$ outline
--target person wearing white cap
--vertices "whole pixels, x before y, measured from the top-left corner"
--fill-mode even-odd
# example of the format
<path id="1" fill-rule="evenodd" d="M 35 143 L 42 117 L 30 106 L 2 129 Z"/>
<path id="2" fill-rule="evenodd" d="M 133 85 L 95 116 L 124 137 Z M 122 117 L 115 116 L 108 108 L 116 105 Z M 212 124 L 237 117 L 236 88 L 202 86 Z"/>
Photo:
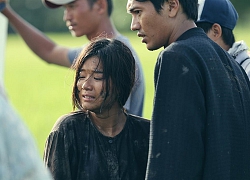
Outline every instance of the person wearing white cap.
<path id="1" fill-rule="evenodd" d="M 77 37 L 86 36 L 90 40 L 102 35 L 109 38 L 114 38 L 119 40 L 126 44 L 131 49 L 136 60 L 136 82 L 132 91 L 125 105 L 128 113 L 140 116 L 143 116 L 143 109 L 145 86 L 143 71 L 141 63 L 135 51 L 127 38 L 123 36 L 117 31 L 110 18 L 113 7 L 112 0 L 43 0 L 43 3 L 50 8 L 55 8 L 63 6 L 65 9 L 63 18 L 68 28 L 72 35 Z M 2 11 L 16 31 L 19 33 L 31 50 L 42 59 L 47 62 L 63 66 L 70 67 L 73 63 L 78 54 L 84 46 L 74 49 L 61 46 L 56 44 L 41 32 L 22 18 L 6 3 L 6 7 Z M 7 3 L 7 0 L 0 0 L 0 2 Z"/>
<path id="2" fill-rule="evenodd" d="M 233 31 L 237 23 L 238 18 L 238 14 L 235 8 L 232 3 L 228 0 L 199 0 L 199 7 L 198 11 L 199 15 L 198 19 L 196 22 L 197 27 L 201 27 L 205 31 L 209 38 L 210 38 L 218 44 L 232 56 L 243 68 L 247 74 L 250 80 L 250 54 L 248 51 L 249 48 L 243 40 L 236 42 L 234 36 Z"/>

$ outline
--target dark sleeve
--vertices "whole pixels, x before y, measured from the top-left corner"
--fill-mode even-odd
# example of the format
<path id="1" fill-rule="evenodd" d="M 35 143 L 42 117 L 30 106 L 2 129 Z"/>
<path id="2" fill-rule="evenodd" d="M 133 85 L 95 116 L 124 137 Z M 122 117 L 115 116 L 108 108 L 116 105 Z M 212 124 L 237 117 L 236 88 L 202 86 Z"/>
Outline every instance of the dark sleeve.
<path id="1" fill-rule="evenodd" d="M 47 139 L 45 147 L 44 156 L 44 161 L 46 166 L 51 172 L 54 179 L 55 180 L 71 180 L 73 179 L 71 175 L 72 174 L 71 170 L 72 168 L 70 164 L 71 158 L 70 156 L 71 152 L 70 147 L 71 149 L 70 143 L 67 137 L 68 136 L 58 130 L 56 131 L 52 131 Z"/>
<path id="2" fill-rule="evenodd" d="M 177 52 L 172 53 L 164 53 L 159 56 L 157 65 L 155 71 L 155 94 L 153 114 L 151 123 L 150 146 L 150 150 L 147 175 L 148 179 L 152 179 L 156 180 L 161 179 L 190 179 L 195 180 L 201 175 L 202 161 L 204 154 L 204 146 L 203 141 L 205 117 L 205 104 L 203 90 L 204 86 L 199 71 L 192 62 L 192 58 L 181 54 Z"/>

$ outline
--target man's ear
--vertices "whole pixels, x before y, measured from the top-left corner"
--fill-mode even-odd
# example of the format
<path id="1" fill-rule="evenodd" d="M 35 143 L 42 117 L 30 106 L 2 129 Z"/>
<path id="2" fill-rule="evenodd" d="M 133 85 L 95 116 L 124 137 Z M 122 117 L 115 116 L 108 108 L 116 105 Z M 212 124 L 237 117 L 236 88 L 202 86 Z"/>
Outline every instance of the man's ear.
<path id="1" fill-rule="evenodd" d="M 222 33 L 222 29 L 220 25 L 216 23 L 214 23 L 211 28 L 208 32 L 207 34 L 210 39 L 211 39 L 224 49 L 227 51 L 227 49 L 228 51 L 230 47 L 226 44 L 225 43 L 223 39 Z"/>
<path id="2" fill-rule="evenodd" d="M 101 14 L 102 14 L 108 11 L 107 9 L 108 7 L 107 8 L 108 4 L 107 6 L 107 0 L 98 0 L 94 3 L 93 8 L 95 8 L 95 10 L 96 10 Z"/>
<path id="3" fill-rule="evenodd" d="M 175 17 L 177 15 L 179 8 L 180 5 L 179 0 L 169 0 L 167 4 L 168 5 L 167 9 L 168 7 L 168 11 L 169 17 Z"/>
<path id="4" fill-rule="evenodd" d="M 220 25 L 216 23 L 214 23 L 211 28 L 211 30 L 210 28 L 211 34 L 215 40 L 221 38 L 222 36 L 222 29 Z"/>

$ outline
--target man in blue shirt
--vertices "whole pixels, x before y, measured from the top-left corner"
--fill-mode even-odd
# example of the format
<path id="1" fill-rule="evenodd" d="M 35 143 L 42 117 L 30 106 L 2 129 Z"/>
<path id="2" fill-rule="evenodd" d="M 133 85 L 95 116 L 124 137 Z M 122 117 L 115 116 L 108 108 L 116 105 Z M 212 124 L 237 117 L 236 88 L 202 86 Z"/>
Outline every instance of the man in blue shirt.
<path id="1" fill-rule="evenodd" d="M 63 18 L 69 30 L 73 36 L 78 37 L 86 36 L 88 40 L 90 40 L 99 36 L 104 36 L 110 38 L 115 38 L 126 44 L 132 51 L 136 61 L 136 82 L 130 96 L 126 102 L 125 107 L 129 113 L 140 116 L 143 116 L 143 105 L 144 101 L 145 85 L 143 71 L 141 63 L 135 51 L 127 38 L 123 36 L 117 31 L 110 18 L 113 7 L 112 0 L 76 0 L 78 1 L 70 0 L 43 0 L 43 3 L 50 8 L 54 8 L 63 6 L 65 9 Z M 8 3 L 2 12 L 8 19 L 10 23 L 21 36 L 32 51 L 45 61 L 51 63 L 67 67 L 71 66 L 78 54 L 78 52 L 85 46 L 78 48 L 74 48 L 74 49 L 61 46 L 56 44 L 41 32 L 23 19 L 11 9 Z M 0 0 L 0 2 L 6 2 L 6 0 Z"/>

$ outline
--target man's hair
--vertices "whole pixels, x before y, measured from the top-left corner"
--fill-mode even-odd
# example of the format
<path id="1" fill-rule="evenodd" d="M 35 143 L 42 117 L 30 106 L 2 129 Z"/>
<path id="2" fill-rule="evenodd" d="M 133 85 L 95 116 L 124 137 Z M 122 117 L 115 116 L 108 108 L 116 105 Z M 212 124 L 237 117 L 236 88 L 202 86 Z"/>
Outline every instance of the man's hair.
<path id="1" fill-rule="evenodd" d="M 179 0 L 179 1 L 182 6 L 184 12 L 187 16 L 188 19 L 192 19 L 192 20 L 196 21 L 198 17 L 198 0 Z M 170 1 L 168 0 L 135 0 L 139 2 L 151 1 L 151 2 L 154 6 L 155 9 L 159 14 L 162 9 L 162 7 L 164 3 Z"/>
<path id="2" fill-rule="evenodd" d="M 135 60 L 131 51 L 125 44 L 120 41 L 115 39 L 102 38 L 100 39 L 92 40 L 82 51 L 76 60 L 75 64 L 73 65 L 73 69 L 75 69 L 75 77 L 73 89 L 72 96 L 73 109 L 77 108 L 81 108 L 80 103 L 79 93 L 77 84 L 78 82 L 80 72 L 83 65 L 89 58 L 93 57 L 97 57 L 99 60 L 99 65 L 101 62 L 103 69 L 103 81 L 104 83 L 103 92 L 105 92 L 104 99 L 104 103 L 109 95 L 113 99 L 118 102 L 121 107 L 124 106 L 130 94 L 135 82 Z M 111 107 L 114 101 L 109 101 L 106 107 Z"/>
<path id="3" fill-rule="evenodd" d="M 107 0 L 108 8 L 108 15 L 111 16 L 113 9 L 113 5 L 112 0 Z M 94 6 L 93 5 L 97 0 L 88 0 L 90 7 Z"/>
<path id="4" fill-rule="evenodd" d="M 222 31 L 222 38 L 224 43 L 230 47 L 232 47 L 235 42 L 235 37 L 232 30 L 224 27 L 222 26 L 221 25 Z M 205 22 L 198 22 L 196 23 L 197 27 L 198 27 L 202 28 L 205 32 L 207 34 L 211 29 L 213 25 L 213 23 Z"/>

